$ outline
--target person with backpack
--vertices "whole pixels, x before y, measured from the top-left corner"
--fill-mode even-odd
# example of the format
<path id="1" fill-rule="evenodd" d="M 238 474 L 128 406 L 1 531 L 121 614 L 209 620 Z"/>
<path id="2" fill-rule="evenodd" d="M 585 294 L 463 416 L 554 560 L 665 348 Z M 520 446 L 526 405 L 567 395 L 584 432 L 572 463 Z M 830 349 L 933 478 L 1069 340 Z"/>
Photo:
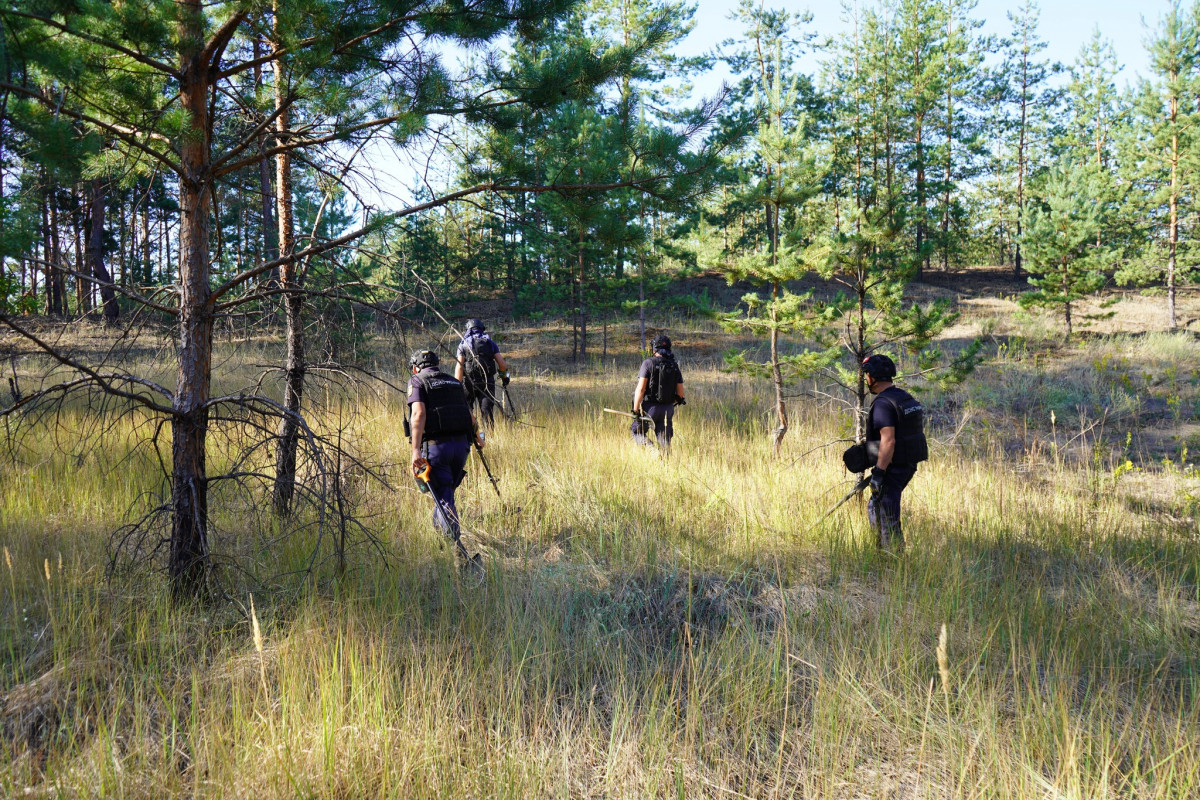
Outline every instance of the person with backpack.
<path id="1" fill-rule="evenodd" d="M 877 442 L 878 454 L 870 474 L 871 497 L 868 502 L 868 518 L 877 535 L 877 544 L 882 549 L 894 548 L 901 554 L 905 546 L 900 517 L 902 493 L 916 473 L 917 465 L 928 458 L 928 449 L 923 427 L 923 407 L 913 396 L 893 383 L 898 370 L 891 358 L 882 354 L 873 354 L 862 361 L 861 369 L 866 377 L 869 391 L 875 396 L 867 413 L 865 442 L 869 450 Z"/>
<path id="2" fill-rule="evenodd" d="M 469 407 L 473 409 L 478 405 L 480 415 L 488 429 L 493 425 L 493 410 L 498 401 L 495 391 L 495 379 L 498 374 L 503 386 L 507 387 L 510 381 L 505 360 L 501 355 L 498 347 L 487 333 L 484 323 L 478 317 L 467 321 L 467 330 L 457 349 L 457 363 L 455 367 L 455 378 L 464 384 Z"/>
<path id="3" fill-rule="evenodd" d="M 634 441 L 641 445 L 649 444 L 647 437 L 652 420 L 656 441 L 662 450 L 668 452 L 673 434 L 673 418 L 676 405 L 686 405 L 683 377 L 674 355 L 670 338 L 660 333 L 652 341 L 653 355 L 642 362 L 634 392 L 632 409 L 635 419 L 631 429 Z"/>
<path id="4" fill-rule="evenodd" d="M 439 370 L 439 357 L 435 351 L 421 350 L 412 354 L 409 361 L 411 375 L 407 403 L 411 410 L 411 419 L 404 422 L 411 441 L 411 467 L 415 477 L 424 473 L 426 466 L 430 467 L 428 485 L 435 499 L 433 522 L 447 540 L 458 544 L 461 533 L 454 493 L 465 476 L 465 467 L 473 442 L 482 448 L 484 444 L 478 438 L 476 422 L 467 401 L 462 382 Z"/>

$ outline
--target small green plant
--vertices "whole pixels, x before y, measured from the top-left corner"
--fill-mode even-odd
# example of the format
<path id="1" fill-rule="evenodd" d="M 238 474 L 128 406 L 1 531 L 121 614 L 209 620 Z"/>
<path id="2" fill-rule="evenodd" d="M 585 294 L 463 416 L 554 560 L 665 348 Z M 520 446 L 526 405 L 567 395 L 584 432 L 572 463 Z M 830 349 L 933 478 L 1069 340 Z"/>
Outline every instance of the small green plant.
<path id="1" fill-rule="evenodd" d="M 1141 471 L 1140 467 L 1135 466 L 1131 459 L 1126 458 L 1118 464 L 1112 472 L 1111 478 L 1114 485 L 1124 475 Z"/>
<path id="2" fill-rule="evenodd" d="M 16 280 L 10 275 L 0 276 L 0 313 L 13 314 L 28 314 L 37 313 L 37 300 L 29 295 L 21 294 Z"/>

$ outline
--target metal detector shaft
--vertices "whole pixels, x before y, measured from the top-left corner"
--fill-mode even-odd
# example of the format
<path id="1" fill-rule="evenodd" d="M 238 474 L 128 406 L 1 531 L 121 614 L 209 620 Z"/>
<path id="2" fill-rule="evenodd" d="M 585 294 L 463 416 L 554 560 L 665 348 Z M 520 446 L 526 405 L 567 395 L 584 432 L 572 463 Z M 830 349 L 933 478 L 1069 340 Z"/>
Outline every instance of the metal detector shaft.
<path id="1" fill-rule="evenodd" d="M 502 389 L 508 411 L 508 415 L 510 419 L 516 419 L 518 413 L 511 398 L 507 385 L 502 384 Z"/>
<path id="2" fill-rule="evenodd" d="M 863 491 L 870 484 L 870 474 L 860 480 L 848 493 L 822 515 L 809 529 L 815 528 L 849 500 Z"/>
<path id="3" fill-rule="evenodd" d="M 476 453 L 480 461 L 484 468 L 488 478 L 498 498 L 502 499 L 500 492 L 499 492 L 497 479 L 493 475 L 488 464 L 483 455 L 482 448 L 481 449 L 476 441 L 473 445 Z"/>
<path id="4" fill-rule="evenodd" d="M 603 412 L 627 417 L 653 424 L 653 419 L 645 415 L 640 416 L 629 412 L 625 412 L 608 408 L 602 408 Z"/>

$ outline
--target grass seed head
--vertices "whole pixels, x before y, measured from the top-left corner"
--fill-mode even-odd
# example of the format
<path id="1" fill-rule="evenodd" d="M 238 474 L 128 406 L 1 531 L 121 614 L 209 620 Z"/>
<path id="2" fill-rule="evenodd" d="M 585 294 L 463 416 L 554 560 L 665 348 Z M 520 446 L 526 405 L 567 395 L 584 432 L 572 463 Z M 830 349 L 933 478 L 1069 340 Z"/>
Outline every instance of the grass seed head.
<path id="1" fill-rule="evenodd" d="M 948 650 L 948 630 L 947 625 L 943 623 L 940 630 L 936 651 L 939 673 L 944 694 L 948 700 L 949 697 L 949 685 L 950 675 L 947 648 Z"/>
<path id="2" fill-rule="evenodd" d="M 255 648 L 259 655 L 262 656 L 264 652 L 263 641 L 260 627 L 256 612 L 252 594 L 250 597 L 250 611 L 252 626 L 253 639 Z"/>

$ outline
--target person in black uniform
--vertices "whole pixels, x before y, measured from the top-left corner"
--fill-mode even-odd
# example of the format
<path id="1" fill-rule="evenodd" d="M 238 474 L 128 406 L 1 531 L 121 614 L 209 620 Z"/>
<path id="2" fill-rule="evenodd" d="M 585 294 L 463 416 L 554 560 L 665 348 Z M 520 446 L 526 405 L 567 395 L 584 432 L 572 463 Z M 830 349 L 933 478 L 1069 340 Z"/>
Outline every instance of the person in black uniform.
<path id="1" fill-rule="evenodd" d="M 467 330 L 456 351 L 455 378 L 465 385 L 469 405 L 473 409 L 477 403 L 483 423 L 490 429 L 494 421 L 493 410 L 498 401 L 496 393 L 495 378 L 499 376 L 503 386 L 508 386 L 510 380 L 507 370 L 507 363 L 500 353 L 498 345 L 488 336 L 484 323 L 478 317 L 467 321 Z"/>
<path id="2" fill-rule="evenodd" d="M 868 502 L 868 518 L 877 535 L 880 549 L 894 548 L 902 553 L 905 545 L 900 518 L 902 492 L 916 473 L 918 463 L 925 460 L 928 455 L 923 429 L 923 407 L 912 395 L 893 384 L 897 369 L 891 357 L 875 353 L 862 361 L 862 371 L 866 376 L 869 390 L 875 397 L 868 412 L 865 442 L 878 442 L 878 455 L 870 477 L 871 498 Z"/>
<path id="3" fill-rule="evenodd" d="M 632 413 L 650 418 L 653 422 L 656 441 L 662 450 L 669 451 L 671 440 L 673 436 L 673 418 L 675 406 L 686 404 L 683 377 L 673 354 L 671 340 L 665 334 L 660 334 L 652 340 L 653 355 L 642 362 L 633 396 Z M 631 427 L 631 432 L 636 443 L 644 445 L 649 443 L 647 438 L 650 422 L 636 418 Z"/>
<path id="4" fill-rule="evenodd" d="M 434 351 L 422 350 L 413 354 L 409 361 L 411 372 L 407 402 L 411 409 L 410 429 L 412 450 L 411 465 L 414 475 L 422 471 L 427 462 L 431 468 L 430 488 L 436 500 L 433 516 L 434 524 L 449 541 L 458 542 L 461 534 L 454 493 L 465 475 L 465 467 L 473 441 L 482 447 L 482 441 L 477 441 L 477 428 L 461 382 L 438 369 L 439 357 Z"/>

